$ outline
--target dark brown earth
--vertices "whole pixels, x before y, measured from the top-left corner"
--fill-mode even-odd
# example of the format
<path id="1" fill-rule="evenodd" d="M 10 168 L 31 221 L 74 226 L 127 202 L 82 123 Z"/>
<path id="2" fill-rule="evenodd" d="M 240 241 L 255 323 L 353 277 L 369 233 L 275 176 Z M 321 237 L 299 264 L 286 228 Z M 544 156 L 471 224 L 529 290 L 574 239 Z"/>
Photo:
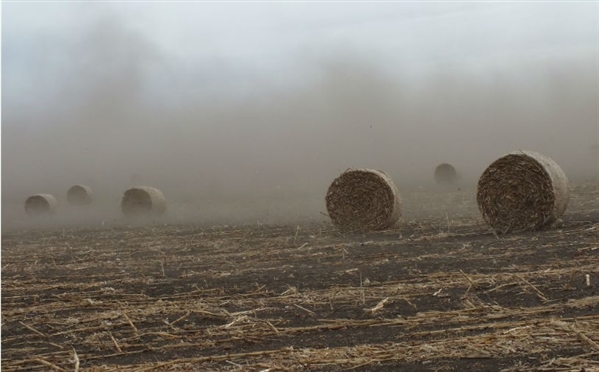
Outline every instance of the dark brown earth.
<path id="1" fill-rule="evenodd" d="M 378 233 L 342 236 L 331 225 L 211 227 L 184 225 L 115 226 L 97 229 L 12 230 L 2 234 L 2 370 L 108 370 L 131 371 L 167 370 L 196 371 L 347 371 L 599 371 L 599 191 L 596 185 L 575 186 L 571 203 L 562 221 L 544 231 L 496 236 L 485 227 L 469 197 L 461 191 L 415 191 L 405 196 L 408 211 L 417 204 L 427 211 L 402 220 L 396 228 Z"/>

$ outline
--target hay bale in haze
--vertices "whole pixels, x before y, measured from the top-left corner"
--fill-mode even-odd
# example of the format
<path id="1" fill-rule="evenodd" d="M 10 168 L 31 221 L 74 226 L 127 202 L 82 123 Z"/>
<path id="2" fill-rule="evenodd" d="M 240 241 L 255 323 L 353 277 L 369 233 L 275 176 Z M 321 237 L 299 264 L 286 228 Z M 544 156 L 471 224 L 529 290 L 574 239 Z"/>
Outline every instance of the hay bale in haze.
<path id="1" fill-rule="evenodd" d="M 121 208 L 123 213 L 127 216 L 158 215 L 163 214 L 166 210 L 166 200 L 162 192 L 158 188 L 144 186 L 140 186 L 129 189 L 125 192 L 121 202 Z"/>
<path id="2" fill-rule="evenodd" d="M 359 231 L 363 232 L 383 230 L 391 227 L 397 222 L 401 215 L 401 201 L 398 189 L 390 178 L 382 171 L 367 169 L 356 169 L 346 171 L 333 181 L 329 187 L 325 198 L 327 211 L 333 223 L 342 231 Z"/>
<path id="3" fill-rule="evenodd" d="M 93 193 L 91 187 L 84 185 L 77 184 L 73 186 L 68 190 L 67 195 L 67 201 L 72 205 L 78 205 L 78 206 L 91 204 L 93 201 Z"/>
<path id="4" fill-rule="evenodd" d="M 541 154 L 530 151 L 517 151 L 508 154 L 494 161 L 483 173 L 478 181 L 477 198 L 478 207 L 487 223 L 498 233 L 502 233 L 537 230 L 550 224 L 557 220 L 565 211 L 569 201 L 569 181 L 560 167 L 551 159 Z"/>
<path id="5" fill-rule="evenodd" d="M 455 168 L 450 164 L 446 163 L 442 163 L 436 167 L 434 174 L 434 178 L 437 184 L 444 185 L 448 185 L 455 184 L 458 179 L 458 174 Z"/>
<path id="6" fill-rule="evenodd" d="M 25 202 L 25 211 L 28 215 L 32 216 L 36 216 L 49 215 L 54 214 L 58 206 L 58 203 L 55 197 L 49 194 L 37 194 L 27 198 Z"/>

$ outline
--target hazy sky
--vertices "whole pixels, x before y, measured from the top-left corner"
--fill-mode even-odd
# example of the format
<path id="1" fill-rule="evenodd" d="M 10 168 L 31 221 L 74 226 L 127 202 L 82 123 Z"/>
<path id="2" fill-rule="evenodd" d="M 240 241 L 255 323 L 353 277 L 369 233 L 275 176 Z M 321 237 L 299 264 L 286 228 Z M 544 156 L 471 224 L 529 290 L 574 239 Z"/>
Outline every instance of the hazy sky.
<path id="1" fill-rule="evenodd" d="M 555 159 L 571 177 L 597 177 L 599 77 L 599 2 L 464 2 L 328 3 L 78 2 L 48 2 L 24 3 L 4 1 L 2 7 L 2 200 L 19 202 L 33 192 L 48 192 L 62 196 L 68 186 L 81 181 L 118 195 L 135 174 L 179 200 L 211 200 L 291 194 L 322 198 L 329 182 L 347 167 L 375 167 L 389 172 L 400 186 L 432 179 L 432 169 L 441 162 L 448 161 L 474 180 L 494 158 L 517 148 L 538 150 Z"/>
<path id="2" fill-rule="evenodd" d="M 30 102 L 31 96 L 55 93 L 70 75 L 92 63 L 117 63 L 106 52 L 122 54 L 123 58 L 142 59 L 144 86 L 151 93 L 160 92 L 165 84 L 188 82 L 192 79 L 203 86 L 200 90 L 206 93 L 226 95 L 252 94 L 262 84 L 278 86 L 287 83 L 302 84 L 317 61 L 358 57 L 393 74 L 423 76 L 439 68 L 456 66 L 484 76 L 492 69 L 506 69 L 519 64 L 581 59 L 597 53 L 599 3 L 550 2 L 432 3 L 410 2 L 384 3 L 274 3 L 134 2 L 87 3 L 55 2 L 17 3 L 3 2 L 3 78 L 7 103 Z M 97 45 L 96 55 L 84 44 L 98 42 L 101 37 L 103 43 L 121 43 L 110 51 L 106 45 Z M 135 45 L 136 52 L 121 50 Z"/>

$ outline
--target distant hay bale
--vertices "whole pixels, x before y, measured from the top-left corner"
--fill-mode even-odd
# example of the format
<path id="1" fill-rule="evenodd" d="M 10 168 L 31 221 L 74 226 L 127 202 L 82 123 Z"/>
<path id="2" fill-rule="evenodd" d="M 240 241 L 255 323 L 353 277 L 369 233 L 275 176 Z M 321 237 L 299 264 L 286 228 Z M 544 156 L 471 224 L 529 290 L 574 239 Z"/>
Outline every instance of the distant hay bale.
<path id="1" fill-rule="evenodd" d="M 541 154 L 531 151 L 516 151 L 507 154 L 493 162 L 483 173 L 478 181 L 477 200 L 478 206 L 486 222 L 498 233 L 502 233 L 538 230 L 556 221 L 565 211 L 569 201 L 569 181 L 560 167 L 551 159 Z"/>
<path id="2" fill-rule="evenodd" d="M 93 201 L 93 193 L 91 187 L 84 185 L 79 184 L 71 187 L 67 192 L 67 200 L 69 204 L 81 206 L 82 205 L 90 205 Z"/>
<path id="3" fill-rule="evenodd" d="M 58 206 L 58 203 L 55 197 L 49 194 L 37 194 L 27 198 L 25 202 L 25 211 L 28 215 L 32 216 L 36 216 L 49 215 L 54 214 Z"/>
<path id="4" fill-rule="evenodd" d="M 158 215 L 163 214 L 166 210 L 166 200 L 162 192 L 156 188 L 144 186 L 140 186 L 129 189 L 125 192 L 121 202 L 121 208 L 123 213 L 127 216 Z"/>
<path id="5" fill-rule="evenodd" d="M 434 178 L 437 184 L 444 185 L 454 184 L 458 179 L 458 174 L 455 168 L 450 164 L 446 163 L 442 163 L 436 167 L 434 174 Z"/>
<path id="6" fill-rule="evenodd" d="M 329 187 L 325 198 L 326 206 L 329 216 L 336 227 L 343 231 L 357 231 L 361 232 L 382 230 L 390 228 L 397 222 L 401 215 L 401 201 L 398 189 L 390 178 L 382 171 L 367 169 L 355 169 L 346 171 L 333 181 Z"/>

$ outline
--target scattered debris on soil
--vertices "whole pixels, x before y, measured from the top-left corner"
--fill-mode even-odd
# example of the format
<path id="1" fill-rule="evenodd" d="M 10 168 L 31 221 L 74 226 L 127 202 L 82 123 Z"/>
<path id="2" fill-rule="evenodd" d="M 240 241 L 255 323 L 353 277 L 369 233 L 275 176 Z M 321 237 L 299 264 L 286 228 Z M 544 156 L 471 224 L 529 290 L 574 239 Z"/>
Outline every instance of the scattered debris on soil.
<path id="1" fill-rule="evenodd" d="M 450 213 L 449 206 L 424 200 L 429 197 L 454 202 L 454 196 L 418 194 L 420 205 L 434 204 L 431 215 L 402 221 L 392 230 L 366 234 L 342 234 L 330 224 L 295 226 L 147 226 L 68 230 L 12 230 L 2 235 L 2 371 L 59 371 L 297 371 L 304 370 L 327 371 L 430 371 L 472 370 L 503 371 L 598 371 L 599 363 L 599 189 L 594 185 L 574 186 L 569 210 L 556 225 L 542 231 L 496 236 L 475 213 Z M 469 200 L 469 207 L 460 211 L 476 210 L 476 200 Z"/>

